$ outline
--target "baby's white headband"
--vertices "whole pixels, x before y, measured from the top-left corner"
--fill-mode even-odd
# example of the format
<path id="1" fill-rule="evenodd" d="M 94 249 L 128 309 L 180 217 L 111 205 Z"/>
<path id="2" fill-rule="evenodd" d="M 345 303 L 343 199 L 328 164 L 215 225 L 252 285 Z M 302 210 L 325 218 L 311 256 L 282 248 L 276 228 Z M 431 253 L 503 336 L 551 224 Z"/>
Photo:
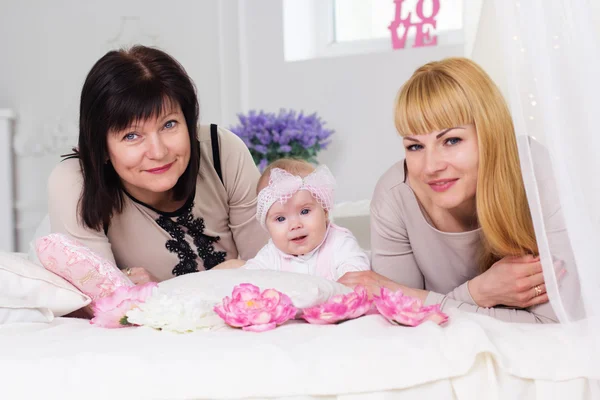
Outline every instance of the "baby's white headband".
<path id="1" fill-rule="evenodd" d="M 292 174 L 280 168 L 274 168 L 271 172 L 268 186 L 262 189 L 258 195 L 257 208 L 257 212 L 256 217 L 264 228 L 265 226 L 267 213 L 273 204 L 277 201 L 283 204 L 293 196 L 297 191 L 304 190 L 308 190 L 324 209 L 328 211 L 332 208 L 334 199 L 335 179 L 328 168 L 324 165 L 321 165 L 304 178 Z"/>

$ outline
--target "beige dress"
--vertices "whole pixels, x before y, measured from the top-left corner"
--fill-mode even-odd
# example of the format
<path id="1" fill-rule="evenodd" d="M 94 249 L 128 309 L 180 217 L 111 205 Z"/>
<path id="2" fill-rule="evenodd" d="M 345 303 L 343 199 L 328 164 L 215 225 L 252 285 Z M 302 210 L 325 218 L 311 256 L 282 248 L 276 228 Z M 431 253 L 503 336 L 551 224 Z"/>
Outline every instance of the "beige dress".
<path id="1" fill-rule="evenodd" d="M 219 144 L 223 182 L 219 179 L 213 164 L 210 130 L 208 126 L 201 126 L 199 130 L 200 154 L 201 159 L 195 194 L 189 198 L 185 205 L 173 212 L 161 212 L 129 196 L 125 196 L 123 212 L 112 217 L 107 233 L 92 230 L 79 223 L 77 208 L 82 189 L 82 176 L 78 159 L 67 159 L 57 165 L 49 177 L 49 212 L 51 231 L 68 234 L 107 259 L 115 261 L 120 268 L 131 267 L 143 267 L 162 281 L 178 275 L 209 269 L 225 260 L 237 258 L 252 259 L 268 240 L 267 233 L 255 218 L 256 206 L 256 187 L 260 175 L 245 144 L 234 134 L 222 128 L 218 129 Z"/>
<path id="2" fill-rule="evenodd" d="M 454 307 L 465 311 L 488 315 L 498 319 L 514 322 L 548 323 L 557 321 L 555 314 L 549 302 L 526 309 L 513 309 L 505 307 L 483 308 L 476 305 L 468 290 L 467 282 L 479 274 L 478 259 L 478 252 L 480 248 L 480 229 L 458 233 L 450 233 L 439 231 L 430 224 L 421 210 L 415 194 L 405 180 L 404 160 L 391 167 L 380 179 L 375 189 L 371 205 L 371 245 L 373 270 L 401 284 L 411 287 L 430 291 L 425 303 L 427 305 L 440 303 L 443 310 Z"/>

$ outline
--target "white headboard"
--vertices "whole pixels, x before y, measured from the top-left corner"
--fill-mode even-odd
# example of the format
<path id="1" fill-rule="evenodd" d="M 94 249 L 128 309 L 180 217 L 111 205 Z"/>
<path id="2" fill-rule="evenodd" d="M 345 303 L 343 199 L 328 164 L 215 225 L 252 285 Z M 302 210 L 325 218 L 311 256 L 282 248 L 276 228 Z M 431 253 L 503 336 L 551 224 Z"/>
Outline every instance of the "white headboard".
<path id="1" fill-rule="evenodd" d="M 0 251 L 7 251 L 11 252 L 16 251 L 16 243 L 15 208 L 14 177 L 15 171 L 13 153 L 13 135 L 15 115 L 12 110 L 4 109 L 0 109 Z"/>

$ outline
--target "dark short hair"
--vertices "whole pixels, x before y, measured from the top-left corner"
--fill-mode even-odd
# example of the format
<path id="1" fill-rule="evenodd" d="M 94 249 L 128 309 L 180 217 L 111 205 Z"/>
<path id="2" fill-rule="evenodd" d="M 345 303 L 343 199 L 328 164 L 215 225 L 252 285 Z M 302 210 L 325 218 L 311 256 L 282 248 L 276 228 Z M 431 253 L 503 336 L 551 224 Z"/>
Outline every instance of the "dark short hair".
<path id="1" fill-rule="evenodd" d="M 123 130 L 135 122 L 157 117 L 169 106 L 178 104 L 183 112 L 189 133 L 191 151 L 189 164 L 173 189 L 175 200 L 186 199 L 195 189 L 200 161 L 197 127 L 199 116 L 199 107 L 195 86 L 182 66 L 173 58 L 161 50 L 138 45 L 126 50 L 110 51 L 97 61 L 88 74 L 82 89 L 80 105 L 78 155 L 83 177 L 83 189 L 79 204 L 81 222 L 88 227 L 96 230 L 107 229 L 113 213 L 121 213 L 124 203 L 124 193 L 120 179 L 110 162 L 105 162 L 108 158 L 107 139 L 109 132 Z"/>

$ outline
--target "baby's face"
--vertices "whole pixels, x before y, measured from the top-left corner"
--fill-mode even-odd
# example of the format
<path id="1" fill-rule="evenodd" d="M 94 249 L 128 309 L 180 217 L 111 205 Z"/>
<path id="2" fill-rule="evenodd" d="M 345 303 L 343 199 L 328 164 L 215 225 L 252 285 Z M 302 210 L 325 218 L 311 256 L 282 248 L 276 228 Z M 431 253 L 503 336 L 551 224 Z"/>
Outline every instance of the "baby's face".
<path id="1" fill-rule="evenodd" d="M 293 195 L 293 197 L 283 204 L 277 201 L 272 205 L 267 214 L 266 221 L 266 226 L 275 245 L 278 249 L 288 254 L 295 255 L 300 255 L 305 254 L 315 249 L 323 240 L 327 230 L 328 214 L 320 205 L 310 192 L 305 190 L 300 190 Z"/>

